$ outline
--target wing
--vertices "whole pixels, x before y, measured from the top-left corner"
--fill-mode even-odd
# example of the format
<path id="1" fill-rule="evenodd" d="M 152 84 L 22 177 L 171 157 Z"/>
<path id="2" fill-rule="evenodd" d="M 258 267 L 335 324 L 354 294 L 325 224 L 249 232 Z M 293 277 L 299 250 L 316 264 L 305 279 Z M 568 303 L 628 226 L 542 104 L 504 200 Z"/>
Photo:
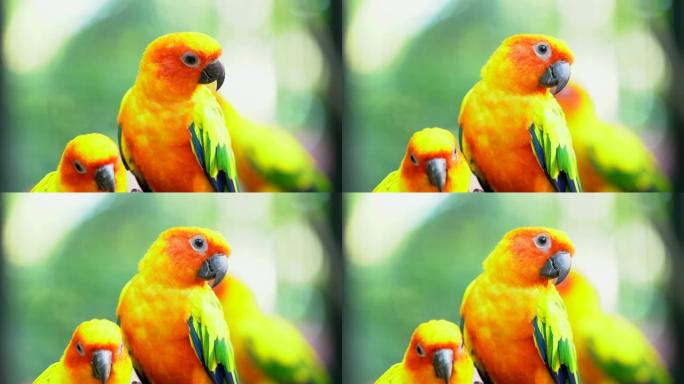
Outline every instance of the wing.
<path id="1" fill-rule="evenodd" d="M 59 176 L 57 170 L 49 173 L 40 180 L 31 190 L 31 192 L 57 192 L 58 190 L 57 185 L 58 187 Z"/>
<path id="2" fill-rule="evenodd" d="M 142 190 L 146 192 L 152 192 L 152 190 L 146 181 L 140 169 L 137 167 L 126 142 L 123 137 L 123 133 L 121 119 L 121 112 L 124 106 L 127 102 L 132 89 L 132 88 L 127 91 L 122 100 L 119 112 L 119 121 L 117 137 L 119 146 L 120 156 L 125 167 L 128 170 L 133 174 Z"/>
<path id="3" fill-rule="evenodd" d="M 667 192 L 672 190 L 671 183 L 659 168 L 652 153 L 648 149 L 637 135 L 624 127 L 617 125 L 598 122 L 591 132 L 592 136 L 591 146 L 587 149 L 587 155 L 592 167 L 610 183 L 619 189 L 628 192 Z"/>
<path id="4" fill-rule="evenodd" d="M 42 372 L 40 376 L 36 378 L 33 382 L 33 384 L 62 384 L 63 382 L 62 368 L 61 363 L 57 362 L 49 366 L 46 370 Z"/>
<path id="5" fill-rule="evenodd" d="M 192 305 L 191 314 L 187 322 L 189 333 L 190 343 L 198 358 L 202 363 L 213 384 L 238 384 L 238 378 L 233 349 L 230 341 L 229 332 L 223 316 L 223 312 L 219 302 L 215 295 L 208 288 L 191 297 Z"/>
<path id="6" fill-rule="evenodd" d="M 572 139 L 566 125 L 565 118 L 559 105 L 553 99 L 554 103 L 546 103 L 536 111 L 534 119 L 529 128 L 533 153 L 556 191 L 563 192 L 567 191 L 580 192 L 581 187 L 575 154 L 572 145 Z"/>
<path id="7" fill-rule="evenodd" d="M 386 176 L 373 190 L 373 192 L 400 192 L 399 184 L 400 186 L 400 173 L 397 169 Z"/>
<path id="8" fill-rule="evenodd" d="M 543 295 L 537 304 L 537 312 L 532 322 L 534 341 L 540 356 L 545 363 L 553 379 L 555 384 L 576 384 L 580 382 L 578 368 L 577 358 L 571 330 L 563 302 L 558 294 Z"/>
<path id="9" fill-rule="evenodd" d="M 401 363 L 397 363 L 392 366 L 386 371 L 383 374 L 383 375 L 376 380 L 375 384 L 412 384 L 407 378 Z"/>
<path id="10" fill-rule="evenodd" d="M 590 358 L 605 374 L 617 382 L 641 384 L 667 384 L 673 382 L 657 353 L 637 327 L 625 320 L 615 316 L 607 316 L 599 320 L 592 322 L 586 345 Z"/>
<path id="11" fill-rule="evenodd" d="M 250 322 L 249 326 L 243 329 L 244 344 L 246 352 L 253 363 L 264 375 L 274 382 L 288 384 L 325 384 L 330 383 L 330 379 L 321 364 L 318 360 L 313 349 L 306 340 L 296 328 L 282 319 L 274 317 L 265 317 L 260 320 L 255 319 Z"/>
<path id="12" fill-rule="evenodd" d="M 195 105 L 193 122 L 189 128 L 192 147 L 195 156 L 216 192 L 238 192 L 238 186 L 236 164 L 229 133 L 225 126 L 223 114 L 216 100 L 210 91 L 205 87 L 201 87 L 195 95 Z"/>

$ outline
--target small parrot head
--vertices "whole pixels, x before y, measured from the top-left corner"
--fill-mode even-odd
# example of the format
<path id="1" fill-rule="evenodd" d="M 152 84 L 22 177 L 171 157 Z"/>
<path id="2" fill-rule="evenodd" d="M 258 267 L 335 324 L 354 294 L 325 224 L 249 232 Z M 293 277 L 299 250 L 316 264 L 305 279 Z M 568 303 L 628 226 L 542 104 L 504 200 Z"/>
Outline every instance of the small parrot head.
<path id="1" fill-rule="evenodd" d="M 526 94 L 538 92 L 546 92 L 548 88 L 553 88 L 553 93 L 558 93 L 564 88 L 570 78 L 570 67 L 574 60 L 573 54 L 564 41 L 550 36 L 535 34 L 518 34 L 508 38 L 497 48 L 483 68 L 481 75 L 484 80 L 491 84 L 512 92 Z"/>
<path id="2" fill-rule="evenodd" d="M 112 192 L 125 190 L 125 186 L 119 185 L 125 183 L 125 170 L 119 155 L 119 150 L 116 144 L 107 136 L 97 133 L 78 135 L 68 143 L 63 153 L 58 169 L 62 185 L 66 186 L 71 192 Z"/>
<path id="3" fill-rule="evenodd" d="M 449 171 L 460 162 L 464 162 L 462 155 L 458 149 L 454 135 L 447 130 L 440 128 L 425 128 L 413 134 L 409 142 L 405 156 L 402 162 L 401 169 L 402 176 L 412 184 L 412 190 L 442 192 L 450 182 Z"/>
<path id="4" fill-rule="evenodd" d="M 108 320 L 100 319 L 93 319 L 80 324 L 74 332 L 72 338 L 63 355 L 63 362 L 72 379 L 70 382 L 89 383 L 101 383 L 114 382 L 110 378 L 116 377 L 115 367 L 124 364 L 130 367 L 130 358 L 124 345 L 120 328 L 114 323 Z M 123 368 L 121 374 L 126 375 Z"/>
<path id="5" fill-rule="evenodd" d="M 205 284 L 211 280 L 211 287 L 217 286 L 226 275 L 228 267 L 228 255 L 230 255 L 230 247 L 222 235 L 212 230 L 196 227 L 175 227 L 162 232 L 140 262 L 140 270 L 175 286 L 185 287 Z"/>
<path id="6" fill-rule="evenodd" d="M 508 232 L 484 262 L 485 272 L 492 273 L 500 279 L 522 286 L 529 286 L 548 283 L 553 280 L 557 284 L 561 283 L 567 276 L 571 267 L 571 259 L 574 254 L 574 246 L 565 233 L 554 229 L 542 227 L 522 227 Z"/>
<path id="7" fill-rule="evenodd" d="M 444 383 L 457 382 L 457 368 L 459 362 L 471 359 L 464 347 L 460 330 L 457 325 L 446 320 L 430 320 L 419 325 L 414 332 L 404 357 L 404 365 L 413 376 L 414 382 L 427 383 Z"/>
<path id="8" fill-rule="evenodd" d="M 193 93 L 199 84 L 209 84 L 215 82 L 217 90 L 221 87 L 225 79 L 225 70 L 222 64 L 218 59 L 222 52 L 220 44 L 213 38 L 205 34 L 197 32 L 178 32 L 161 36 L 150 43 L 146 49 L 141 60 L 139 77 L 137 81 L 155 97 L 187 97 Z"/>
<path id="9" fill-rule="evenodd" d="M 554 95 L 557 101 L 563 110 L 567 118 L 570 119 L 584 112 L 594 113 L 594 105 L 587 91 L 576 82 L 570 81 L 566 87 L 560 92 Z"/>

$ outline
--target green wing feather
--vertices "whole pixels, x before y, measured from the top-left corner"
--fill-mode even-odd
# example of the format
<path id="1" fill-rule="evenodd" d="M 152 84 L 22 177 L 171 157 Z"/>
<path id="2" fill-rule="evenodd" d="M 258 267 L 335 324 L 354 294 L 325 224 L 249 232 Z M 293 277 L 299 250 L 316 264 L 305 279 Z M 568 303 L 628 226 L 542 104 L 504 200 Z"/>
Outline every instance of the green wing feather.
<path id="1" fill-rule="evenodd" d="M 229 133 L 225 126 L 225 122 L 222 110 L 211 92 L 206 87 L 200 87 L 195 96 L 194 102 L 195 107 L 193 124 L 189 127 L 193 152 L 216 191 L 221 192 L 225 191 L 238 192 L 238 186 L 236 164 Z"/>
<path id="2" fill-rule="evenodd" d="M 214 384 L 238 384 L 238 377 L 234 354 L 230 340 L 228 327 L 225 322 L 222 309 L 220 303 L 212 291 L 208 288 L 191 297 L 192 309 L 188 322 L 190 343 L 192 347 Z"/>
<path id="3" fill-rule="evenodd" d="M 542 359 L 545 363 L 553 379 L 556 384 L 576 384 L 580 382 L 577 358 L 571 330 L 563 302 L 559 295 L 557 293 L 550 295 L 544 295 L 537 305 L 537 312 L 532 322 L 535 345 Z"/>
<path id="4" fill-rule="evenodd" d="M 568 191 L 581 192 L 581 186 L 575 153 L 572 144 L 572 139 L 566 124 L 565 117 L 562 110 L 553 97 L 549 96 L 551 98 L 550 102 L 546 103 L 535 111 L 535 117 L 529 129 L 531 137 L 532 150 L 538 162 L 545 172 L 555 189 L 560 192 Z"/>

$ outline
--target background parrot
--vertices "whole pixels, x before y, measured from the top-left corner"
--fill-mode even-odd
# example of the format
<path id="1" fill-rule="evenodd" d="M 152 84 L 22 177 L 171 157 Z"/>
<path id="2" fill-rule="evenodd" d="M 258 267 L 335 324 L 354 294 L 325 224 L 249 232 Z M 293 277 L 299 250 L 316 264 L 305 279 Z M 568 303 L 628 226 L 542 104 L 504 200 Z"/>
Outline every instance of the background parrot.
<path id="1" fill-rule="evenodd" d="M 227 276 L 223 282 L 213 289 L 221 302 L 227 323 L 231 332 L 231 340 L 235 349 L 236 361 L 241 381 L 248 384 L 286 383 L 291 384 L 321 384 L 330 382 L 328 375 L 313 349 L 299 331 L 284 319 L 261 312 L 252 293 L 248 287 L 234 277 Z"/>
<path id="2" fill-rule="evenodd" d="M 59 164 L 57 170 L 49 173 L 45 176 L 32 188 L 31 192 L 126 192 L 126 171 L 119 156 L 116 144 L 107 136 L 96 133 L 78 135 L 66 145 Z"/>
<path id="3" fill-rule="evenodd" d="M 123 97 L 119 113 L 119 145 L 126 168 L 132 171 L 142 189 L 146 191 L 228 191 L 233 192 L 238 190 L 236 166 L 229 133 L 226 127 L 223 113 L 211 89 L 203 84 L 216 83 L 216 88 L 220 88 L 225 78 L 224 68 L 218 59 L 221 54 L 221 48 L 218 42 L 205 34 L 190 32 L 162 35 L 147 46 L 141 61 L 138 76 L 132 88 Z"/>
<path id="4" fill-rule="evenodd" d="M 631 192 L 670 191 L 671 185 L 668 179 L 659 168 L 654 157 L 638 136 L 626 127 L 601 121 L 596 114 L 593 103 L 587 91 L 575 82 L 570 82 L 566 88 L 555 96 L 565 113 L 567 124 L 571 134 L 577 158 L 580 176 L 585 190 L 590 192 L 619 191 Z"/>
<path id="5" fill-rule="evenodd" d="M 163 232 L 153 244 L 139 263 L 139 271 L 122 290 L 117 311 L 125 343 L 131 354 L 135 370 L 143 383 L 153 383 L 234 384 L 238 382 L 234 357 L 229 334 L 220 303 L 206 281 L 213 280 L 212 286 L 219 284 L 227 272 L 227 257 L 231 250 L 222 235 L 208 229 L 189 227 L 176 227 Z"/>
<path id="6" fill-rule="evenodd" d="M 483 263 L 483 271 L 469 286 L 464 295 L 461 308 L 465 345 L 468 349 L 484 383 L 580 383 L 572 332 L 563 303 L 552 281 L 560 282 L 566 277 L 570 269 L 574 246 L 564 233 L 548 228 L 538 227 L 517 228 L 507 233 Z"/>
<path id="7" fill-rule="evenodd" d="M 588 384 L 601 383 L 663 384 L 672 382 L 660 357 L 637 327 L 624 318 L 603 312 L 601 308 L 598 293 L 580 273 L 574 271 L 569 274 L 567 279 L 557 286 L 559 292 L 564 301 L 572 329 L 577 350 L 580 373 L 584 382 Z"/>
<path id="8" fill-rule="evenodd" d="M 131 360 L 124 346 L 120 329 L 116 324 L 108 320 L 94 319 L 82 323 L 77 327 L 59 362 L 52 364 L 35 380 L 33 384 L 130 384 L 132 373 Z"/>
<path id="9" fill-rule="evenodd" d="M 460 330 L 457 325 L 445 320 L 430 320 L 419 325 L 414 332 L 404 356 L 403 361 L 392 366 L 377 380 L 375 384 L 429 384 L 433 383 L 456 384 L 472 384 L 474 369 L 472 360 L 464 348 Z"/>
<path id="10" fill-rule="evenodd" d="M 280 127 L 255 123 L 241 116 L 230 103 L 215 91 L 215 96 L 222 108 L 226 124 L 230 133 L 237 163 L 237 168 L 241 185 L 250 191 L 261 192 L 271 191 L 314 192 L 321 192 L 330 191 L 331 187 L 328 178 L 317 166 L 313 158 L 294 136 Z"/>
<path id="11" fill-rule="evenodd" d="M 572 141 L 561 108 L 547 89 L 555 86 L 554 93 L 562 90 L 569 80 L 573 55 L 564 42 L 549 36 L 539 35 L 514 35 L 503 41 L 481 70 L 481 80 L 468 92 L 463 100 L 459 119 L 460 127 L 459 137 L 461 150 L 484 189 L 488 191 L 581 191 L 581 186 Z"/>
<path id="12" fill-rule="evenodd" d="M 465 160 L 456 145 L 456 138 L 448 131 L 441 128 L 425 128 L 413 134 L 410 140 L 403 160 L 399 169 L 391 172 L 372 192 L 469 192 L 471 173 Z"/>

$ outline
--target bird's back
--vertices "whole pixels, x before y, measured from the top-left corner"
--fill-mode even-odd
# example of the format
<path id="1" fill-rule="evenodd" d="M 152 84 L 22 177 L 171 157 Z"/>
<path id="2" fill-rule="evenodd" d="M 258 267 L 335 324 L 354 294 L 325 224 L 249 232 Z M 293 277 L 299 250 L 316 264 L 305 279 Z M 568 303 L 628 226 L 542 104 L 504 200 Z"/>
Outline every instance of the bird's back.
<path id="1" fill-rule="evenodd" d="M 59 192 L 60 190 L 59 174 L 57 171 L 53 171 L 44 176 L 31 190 L 31 192 Z"/>

